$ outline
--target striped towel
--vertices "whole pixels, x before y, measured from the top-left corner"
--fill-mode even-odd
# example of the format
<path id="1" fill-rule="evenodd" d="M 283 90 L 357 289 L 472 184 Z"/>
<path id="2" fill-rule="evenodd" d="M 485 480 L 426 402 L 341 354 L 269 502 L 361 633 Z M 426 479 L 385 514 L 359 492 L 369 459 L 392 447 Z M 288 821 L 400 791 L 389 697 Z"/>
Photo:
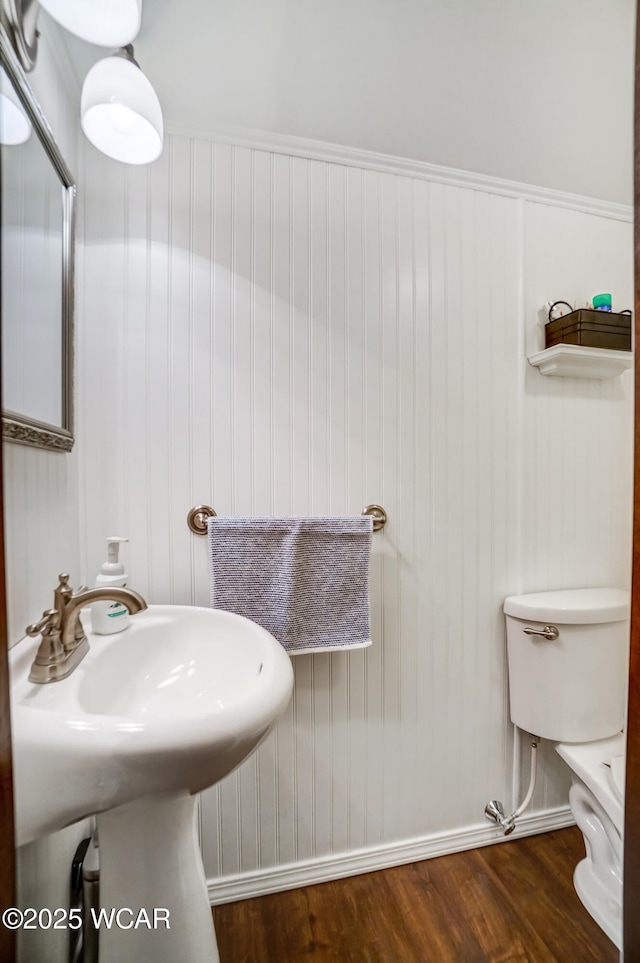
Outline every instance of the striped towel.
<path id="1" fill-rule="evenodd" d="M 269 518 L 216 516 L 208 519 L 211 598 L 211 606 L 245 616 L 267 629 L 291 655 L 323 651 L 362 648 L 370 645 L 369 596 L 369 560 L 373 519 L 369 516 L 341 517 L 283 517 Z"/>

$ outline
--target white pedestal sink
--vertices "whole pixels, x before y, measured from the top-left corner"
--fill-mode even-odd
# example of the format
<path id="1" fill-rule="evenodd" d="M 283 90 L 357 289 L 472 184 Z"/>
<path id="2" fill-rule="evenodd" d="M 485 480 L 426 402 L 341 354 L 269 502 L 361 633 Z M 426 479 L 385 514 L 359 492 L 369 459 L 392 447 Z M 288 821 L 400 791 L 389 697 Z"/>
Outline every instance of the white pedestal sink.
<path id="1" fill-rule="evenodd" d="M 17 841 L 19 846 L 93 814 L 98 814 L 101 860 L 101 907 L 108 911 L 128 908 L 118 919 L 126 925 L 143 908 L 153 925 L 153 909 L 169 910 L 169 930 L 160 916 L 158 926 L 100 927 L 100 963 L 172 963 L 179 958 L 194 963 L 213 963 L 218 957 L 204 874 L 195 831 L 193 794 L 217 782 L 236 767 L 256 748 L 290 700 L 294 678 L 289 657 L 270 634 L 247 619 L 223 611 L 185 606 L 152 606 L 133 617 L 126 631 L 110 636 L 88 635 L 90 651 L 69 678 L 43 686 L 29 682 L 27 677 L 39 640 L 25 639 L 10 651 L 12 731 Z"/>

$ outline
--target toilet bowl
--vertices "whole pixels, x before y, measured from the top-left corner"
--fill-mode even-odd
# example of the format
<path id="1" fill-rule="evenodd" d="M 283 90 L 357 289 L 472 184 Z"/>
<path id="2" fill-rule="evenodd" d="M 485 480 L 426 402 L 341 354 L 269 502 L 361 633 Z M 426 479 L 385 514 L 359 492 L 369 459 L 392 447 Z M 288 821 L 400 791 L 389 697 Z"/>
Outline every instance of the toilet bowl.
<path id="1" fill-rule="evenodd" d="M 574 888 L 585 907 L 613 942 L 620 948 L 622 931 L 622 837 L 624 813 L 624 718 L 628 669 L 629 595 L 620 589 L 594 588 L 546 592 L 512 597 L 505 599 L 511 719 L 513 723 L 531 734 L 554 741 L 558 753 L 571 770 L 572 784 L 568 801 L 577 824 L 583 833 L 586 853 L 574 872 Z"/>
<path id="2" fill-rule="evenodd" d="M 625 768 L 619 764 L 624 760 L 625 739 L 621 733 L 613 737 L 585 744 L 559 743 L 555 749 L 571 769 L 572 784 L 569 797 L 571 809 L 577 824 L 584 836 L 586 855 L 576 868 L 574 874 L 574 887 L 583 904 L 613 942 L 620 948 L 622 936 L 622 839 L 624 815 L 623 785 L 618 784 Z"/>

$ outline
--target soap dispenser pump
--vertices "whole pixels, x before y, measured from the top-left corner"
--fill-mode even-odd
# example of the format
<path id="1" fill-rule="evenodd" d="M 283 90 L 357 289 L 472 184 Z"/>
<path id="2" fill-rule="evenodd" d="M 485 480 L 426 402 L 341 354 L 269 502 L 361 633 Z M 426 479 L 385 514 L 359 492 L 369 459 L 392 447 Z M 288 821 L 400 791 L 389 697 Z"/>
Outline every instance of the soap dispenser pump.
<path id="1" fill-rule="evenodd" d="M 122 603 L 110 600 L 93 603 L 91 607 L 91 617 L 92 629 L 94 633 L 104 635 L 116 633 L 125 629 L 129 623 L 129 611 Z M 126 586 L 128 576 L 125 572 L 124 565 L 119 559 L 119 551 L 120 543 L 129 541 L 125 537 L 112 536 L 107 539 L 107 559 L 103 564 L 95 582 L 95 587 Z"/>

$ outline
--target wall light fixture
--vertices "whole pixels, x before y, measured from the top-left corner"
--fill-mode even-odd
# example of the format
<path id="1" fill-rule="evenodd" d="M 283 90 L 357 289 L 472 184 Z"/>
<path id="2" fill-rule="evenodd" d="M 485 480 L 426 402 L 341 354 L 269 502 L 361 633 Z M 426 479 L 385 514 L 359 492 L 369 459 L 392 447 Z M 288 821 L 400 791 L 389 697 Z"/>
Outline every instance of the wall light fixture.
<path id="1" fill-rule="evenodd" d="M 146 164 L 156 159 L 163 150 L 163 121 L 161 107 L 156 93 L 134 58 L 131 42 L 141 28 L 142 0 L 0 0 L 0 20 L 24 70 L 32 70 L 36 62 L 38 35 L 37 24 L 40 7 L 44 8 L 62 27 L 86 41 L 101 46 L 121 48 L 116 53 L 97 62 L 86 75 L 81 96 L 81 125 L 88 139 L 105 154 L 121 162 L 132 164 Z M 28 137 L 30 130 L 22 126 L 22 135 L 17 132 L 20 127 L 20 119 L 13 105 L 3 97 L 1 105 L 3 109 L 0 132 L 3 137 Z"/>
<path id="2" fill-rule="evenodd" d="M 141 26 L 142 0 L 38 0 L 39 4 L 64 28 L 84 40 L 96 45 L 108 47 L 120 47 L 130 43 L 137 35 Z"/>
<path id="3" fill-rule="evenodd" d="M 110 57 L 101 60 L 92 67 L 85 78 L 81 99 L 81 122 L 85 135 L 100 151 L 119 161 L 130 164 L 146 164 L 154 160 L 161 154 L 163 145 L 163 119 L 160 103 L 152 86 L 133 57 L 133 48 L 129 45 Z"/>

